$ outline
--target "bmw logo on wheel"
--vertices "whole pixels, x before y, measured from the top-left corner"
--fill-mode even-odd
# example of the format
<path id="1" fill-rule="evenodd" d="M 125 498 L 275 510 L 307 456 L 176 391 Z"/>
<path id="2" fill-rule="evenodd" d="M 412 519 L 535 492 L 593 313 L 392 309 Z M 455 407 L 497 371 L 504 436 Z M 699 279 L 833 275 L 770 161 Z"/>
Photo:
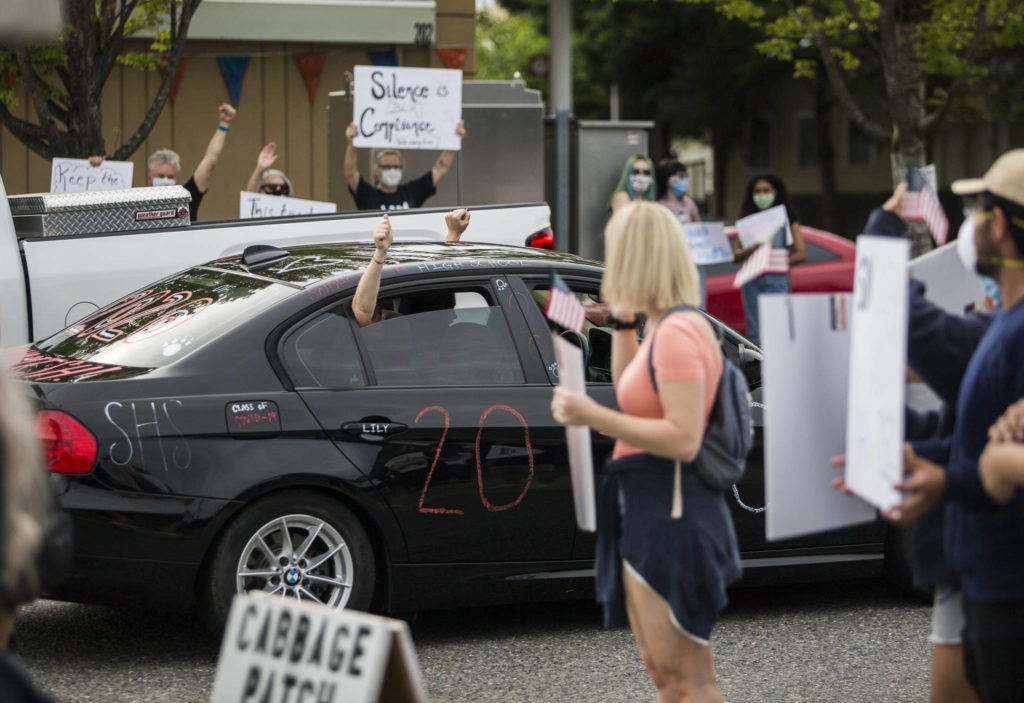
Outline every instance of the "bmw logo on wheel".
<path id="1" fill-rule="evenodd" d="M 294 585 L 298 583 L 300 579 L 300 576 L 297 570 L 291 569 L 285 574 L 285 579 L 288 585 Z"/>

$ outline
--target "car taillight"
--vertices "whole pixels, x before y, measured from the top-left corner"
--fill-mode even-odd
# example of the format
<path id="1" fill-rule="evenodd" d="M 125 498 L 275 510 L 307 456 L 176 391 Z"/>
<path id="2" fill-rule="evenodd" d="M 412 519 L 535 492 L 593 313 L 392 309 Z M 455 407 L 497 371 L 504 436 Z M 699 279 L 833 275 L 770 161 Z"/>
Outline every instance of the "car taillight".
<path id="1" fill-rule="evenodd" d="M 552 229 L 548 228 L 534 234 L 527 238 L 526 243 L 527 247 L 549 250 L 556 250 Z"/>
<path id="2" fill-rule="evenodd" d="M 92 470 L 97 455 L 97 445 L 95 437 L 84 426 L 71 416 L 61 411 L 43 410 L 37 415 L 35 427 L 36 435 L 40 441 L 44 458 L 48 469 L 53 472 L 78 474 L 87 473 Z"/>

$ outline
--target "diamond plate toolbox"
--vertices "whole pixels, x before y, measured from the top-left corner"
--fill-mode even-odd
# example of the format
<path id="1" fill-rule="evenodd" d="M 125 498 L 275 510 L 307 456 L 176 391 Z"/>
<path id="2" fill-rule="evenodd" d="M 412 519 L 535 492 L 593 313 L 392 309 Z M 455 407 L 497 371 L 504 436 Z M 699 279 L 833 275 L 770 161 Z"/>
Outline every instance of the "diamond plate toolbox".
<path id="1" fill-rule="evenodd" d="M 189 207 L 191 196 L 184 187 L 175 185 L 114 190 L 65 193 L 43 193 L 12 196 L 8 198 L 18 237 L 49 237 L 137 231 L 188 226 L 190 222 Z"/>

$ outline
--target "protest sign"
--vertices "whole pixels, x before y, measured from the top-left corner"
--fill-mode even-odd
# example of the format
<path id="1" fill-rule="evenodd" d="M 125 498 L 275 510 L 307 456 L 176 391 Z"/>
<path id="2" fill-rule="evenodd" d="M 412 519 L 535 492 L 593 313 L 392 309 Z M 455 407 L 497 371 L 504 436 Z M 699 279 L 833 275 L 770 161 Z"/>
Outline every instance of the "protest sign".
<path id="1" fill-rule="evenodd" d="M 456 125 L 461 120 L 462 98 L 462 74 L 461 70 L 412 68 L 377 66 L 355 66 L 353 118 L 359 129 L 359 134 L 352 140 L 355 147 L 446 150 L 460 150 L 461 138 L 456 135 Z"/>
<path id="2" fill-rule="evenodd" d="M 425 699 L 417 662 L 406 622 L 345 610 L 336 610 L 311 603 L 254 593 L 234 597 L 222 642 L 210 703 L 258 703 L 262 701 L 308 700 L 335 703 L 419 702 Z"/>
<path id="3" fill-rule="evenodd" d="M 928 299 L 948 312 L 959 315 L 974 310 L 981 312 L 986 311 L 988 306 L 984 289 L 977 274 L 966 269 L 957 253 L 957 242 L 952 242 L 926 253 L 910 261 L 907 267 L 911 277 L 924 283 Z"/>
<path id="4" fill-rule="evenodd" d="M 849 328 L 850 294 L 801 294 L 762 296 L 758 299 L 764 348 L 769 350 L 762 363 L 764 414 L 764 456 L 765 462 L 766 536 L 768 540 L 790 538 L 849 526 L 875 520 L 874 508 L 856 496 L 841 493 L 830 484 L 844 470 L 829 466 L 830 458 L 844 453 L 847 419 L 850 332 Z"/>
<path id="5" fill-rule="evenodd" d="M 590 432 L 589 426 L 566 426 L 566 434 L 576 519 L 579 529 L 590 532 L 596 532 L 596 514 L 595 487 Z M 586 394 L 584 375 L 584 361 L 581 349 L 559 335 L 552 334 L 558 370 L 559 384 L 573 392 Z"/>
<path id="6" fill-rule="evenodd" d="M 271 217 L 278 217 L 333 213 L 337 212 L 337 203 L 301 199 L 291 197 L 241 191 L 240 196 L 240 219 Z"/>
<path id="7" fill-rule="evenodd" d="M 780 248 L 792 246 L 793 240 L 787 211 L 785 205 L 778 205 L 737 220 L 735 224 L 741 244 L 745 247 L 750 247 L 771 239 L 774 248 Z"/>
<path id="8" fill-rule="evenodd" d="M 699 222 L 683 224 L 683 230 L 688 242 L 694 260 L 697 265 L 706 265 L 725 262 L 731 262 L 733 258 L 732 248 L 722 222 Z"/>
<path id="9" fill-rule="evenodd" d="M 92 166 L 87 159 L 57 157 L 52 160 L 50 192 L 73 192 L 124 189 L 132 187 L 133 162 L 104 160 L 99 166 Z"/>
<path id="10" fill-rule="evenodd" d="M 903 499 L 895 487 L 903 478 L 904 409 L 908 306 L 907 268 L 909 256 L 909 239 L 862 235 L 857 240 L 853 301 L 846 445 L 846 484 L 852 491 L 880 509 L 891 509 Z"/>

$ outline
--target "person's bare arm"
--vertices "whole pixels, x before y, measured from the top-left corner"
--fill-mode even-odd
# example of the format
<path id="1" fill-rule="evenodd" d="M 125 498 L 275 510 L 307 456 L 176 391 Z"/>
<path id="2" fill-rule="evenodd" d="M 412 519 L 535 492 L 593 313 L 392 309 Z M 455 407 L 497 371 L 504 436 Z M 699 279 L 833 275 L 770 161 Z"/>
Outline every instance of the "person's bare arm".
<path id="1" fill-rule="evenodd" d="M 347 144 L 343 162 L 344 174 L 347 182 L 352 191 L 356 192 L 359 184 L 360 176 L 358 169 L 356 153 L 352 141 L 359 133 L 358 127 L 355 122 L 351 122 L 346 129 Z"/>
<path id="2" fill-rule="evenodd" d="M 623 371 L 636 354 L 639 344 L 636 330 L 630 329 L 615 330 L 612 335 L 611 359 L 612 363 L 612 376 L 613 382 L 617 382 Z M 612 314 L 623 322 L 633 322 L 636 314 L 619 311 L 612 309 Z"/>
<path id="3" fill-rule="evenodd" d="M 272 167 L 278 156 L 276 153 L 276 142 L 270 142 L 262 148 L 258 155 L 256 168 L 249 178 L 246 187 L 246 191 L 251 192 L 258 192 L 263 173 L 268 169 Z"/>
<path id="4" fill-rule="evenodd" d="M 200 193 L 208 192 L 211 176 L 226 143 L 227 131 L 236 113 L 235 108 L 228 104 L 221 104 L 218 109 L 219 124 L 208 144 L 205 154 L 195 169 L 192 177 Z"/>
<path id="5" fill-rule="evenodd" d="M 790 226 L 793 239 L 793 245 L 790 254 L 789 262 L 791 266 L 804 262 L 806 259 L 806 249 L 799 222 L 793 222 Z"/>
<path id="6" fill-rule="evenodd" d="M 360 327 L 364 327 L 372 321 L 380 286 L 382 267 L 388 250 L 393 240 L 393 233 L 388 215 L 384 214 L 375 227 L 373 233 L 373 237 L 376 248 L 375 252 L 359 280 L 352 302 L 352 309 L 356 320 Z"/>
<path id="7" fill-rule="evenodd" d="M 1024 485 L 1024 445 L 1016 442 L 989 442 L 979 459 L 979 473 L 986 492 L 993 501 L 1000 503 L 1010 502 L 1019 486 Z"/>
<path id="8" fill-rule="evenodd" d="M 437 159 L 432 169 L 432 182 L 435 187 L 444 176 L 445 176 L 454 160 L 456 153 L 454 150 L 445 150 Z M 460 120 L 456 127 L 456 133 L 460 138 L 464 138 L 466 133 L 464 121 Z"/>
<path id="9" fill-rule="evenodd" d="M 752 254 L 756 247 L 743 247 L 741 243 L 739 234 L 731 239 L 733 248 L 734 261 L 738 263 L 746 260 Z"/>
<path id="10" fill-rule="evenodd" d="M 452 243 L 460 241 L 462 235 L 469 225 L 470 215 L 468 209 L 456 209 L 445 215 L 445 220 L 447 228 L 446 242 Z"/>

